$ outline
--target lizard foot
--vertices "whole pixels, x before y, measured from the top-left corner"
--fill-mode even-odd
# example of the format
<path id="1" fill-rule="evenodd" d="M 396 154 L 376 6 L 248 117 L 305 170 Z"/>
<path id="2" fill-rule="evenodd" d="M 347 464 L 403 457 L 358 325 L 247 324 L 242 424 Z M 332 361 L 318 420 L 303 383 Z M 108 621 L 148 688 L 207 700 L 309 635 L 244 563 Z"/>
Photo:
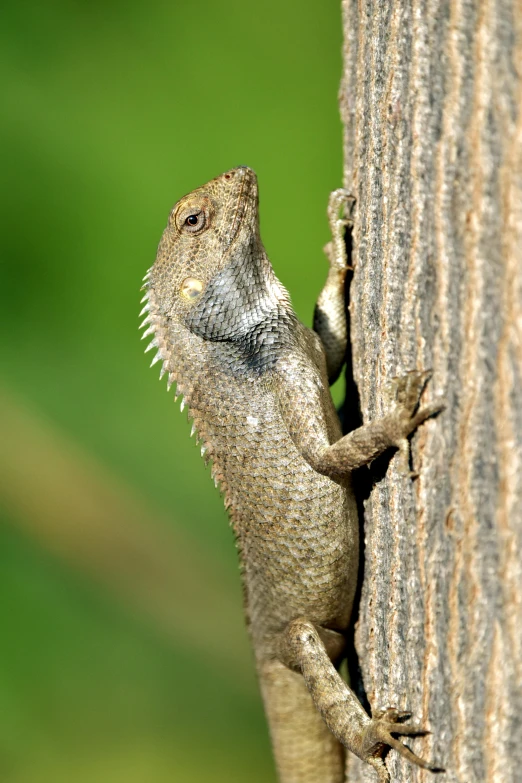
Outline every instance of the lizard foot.
<path id="1" fill-rule="evenodd" d="M 330 193 L 328 207 L 328 214 L 329 222 L 332 223 L 338 219 L 341 212 L 342 216 L 342 219 L 346 221 L 345 225 L 352 225 L 351 213 L 356 200 L 354 196 L 345 188 L 338 188 Z"/>
<path id="2" fill-rule="evenodd" d="M 445 405 L 440 398 L 429 404 L 419 407 L 419 401 L 422 393 L 431 376 L 431 371 L 423 371 L 413 370 L 398 378 L 393 379 L 393 387 L 395 391 L 396 405 L 395 409 L 391 415 L 394 420 L 394 442 L 403 454 L 407 465 L 409 457 L 409 446 L 407 438 L 415 429 L 427 419 L 439 413 L 444 409 Z"/>
<path id="3" fill-rule="evenodd" d="M 377 713 L 365 731 L 364 743 L 365 749 L 365 760 L 378 771 L 380 783 L 389 783 L 390 779 L 388 772 L 381 757 L 387 746 L 397 750 L 403 757 L 420 767 L 435 773 L 444 772 L 443 768 L 431 764 L 418 756 L 392 734 L 415 736 L 424 736 L 431 733 L 414 724 L 403 723 L 411 717 L 411 713 L 405 712 L 400 712 L 394 708 L 389 708 L 381 713 Z"/>

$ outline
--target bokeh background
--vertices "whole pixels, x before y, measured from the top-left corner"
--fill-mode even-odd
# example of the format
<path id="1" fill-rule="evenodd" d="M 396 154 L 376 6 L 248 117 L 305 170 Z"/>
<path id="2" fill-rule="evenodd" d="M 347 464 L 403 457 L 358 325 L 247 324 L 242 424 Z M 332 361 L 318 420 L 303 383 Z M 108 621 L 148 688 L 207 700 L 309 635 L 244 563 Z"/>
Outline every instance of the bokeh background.
<path id="1" fill-rule="evenodd" d="M 151 263 L 171 206 L 179 197 L 230 167 L 245 163 L 256 170 L 260 179 L 262 235 L 277 273 L 289 290 L 299 316 L 310 325 L 314 299 L 327 273 L 321 247 L 329 239 L 325 211 L 329 191 L 341 184 L 341 129 L 336 98 L 341 68 L 341 24 L 337 1 L 301 0 L 162 2 L 45 0 L 4 3 L 0 30 L 2 183 L 0 450 L 0 776 L 1 783 L 139 783 L 275 781 L 270 750 L 242 616 L 240 584 L 233 540 L 220 499 L 189 435 L 189 427 L 144 354 L 137 327 L 141 278 Z"/>

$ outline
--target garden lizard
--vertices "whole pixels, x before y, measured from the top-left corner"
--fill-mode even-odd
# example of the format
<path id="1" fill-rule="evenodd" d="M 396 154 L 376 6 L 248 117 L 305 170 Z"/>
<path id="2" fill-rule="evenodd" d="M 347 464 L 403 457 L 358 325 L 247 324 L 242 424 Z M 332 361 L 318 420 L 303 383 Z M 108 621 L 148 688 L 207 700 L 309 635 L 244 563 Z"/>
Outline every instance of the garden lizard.
<path id="1" fill-rule="evenodd" d="M 428 374 L 412 371 L 396 382 L 397 398 L 390 413 L 343 436 L 328 386 L 339 375 L 345 355 L 347 337 L 344 290 L 347 263 L 341 212 L 347 193 L 341 189 L 331 195 L 328 212 L 334 237 L 329 250 L 330 270 L 316 307 L 313 331 L 296 318 L 287 292 L 274 274 L 260 238 L 257 179 L 252 169 L 240 165 L 182 198 L 172 210 L 153 265 L 145 276 L 144 323 L 157 361 L 187 406 L 205 458 L 212 461 L 213 477 L 222 490 L 239 550 L 246 615 L 280 783 L 343 783 L 345 747 L 376 768 L 381 783 L 390 779 L 382 757 L 388 745 L 419 766 L 436 771 L 394 736 L 425 733 L 405 721 L 410 715 L 391 709 L 370 718 L 339 673 L 357 580 L 359 523 L 350 474 L 390 447 L 404 448 L 409 434 L 427 418 L 441 410 L 438 402 L 418 407 Z"/>

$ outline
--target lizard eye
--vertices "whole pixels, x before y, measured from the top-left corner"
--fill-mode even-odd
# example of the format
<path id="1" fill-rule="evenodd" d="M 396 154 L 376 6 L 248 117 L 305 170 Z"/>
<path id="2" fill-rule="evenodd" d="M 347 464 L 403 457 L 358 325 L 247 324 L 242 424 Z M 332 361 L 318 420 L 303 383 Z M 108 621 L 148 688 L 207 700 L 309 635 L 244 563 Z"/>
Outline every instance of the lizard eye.
<path id="1" fill-rule="evenodd" d="M 210 227 L 213 213 L 212 205 L 209 198 L 204 196 L 188 200 L 182 200 L 181 204 L 176 205 L 171 214 L 170 221 L 174 223 L 178 232 L 185 234 L 198 234 Z"/>
<path id="2" fill-rule="evenodd" d="M 190 214 L 184 219 L 182 229 L 187 232 L 192 233 L 196 233 L 200 231 L 205 227 L 206 219 L 205 213 L 203 210 L 199 210 Z"/>
<path id="3" fill-rule="evenodd" d="M 193 234 L 201 232 L 206 227 L 207 221 L 207 217 L 206 212 L 202 209 L 193 208 L 189 212 L 185 211 L 176 221 L 180 230 L 185 233 L 189 233 Z"/>

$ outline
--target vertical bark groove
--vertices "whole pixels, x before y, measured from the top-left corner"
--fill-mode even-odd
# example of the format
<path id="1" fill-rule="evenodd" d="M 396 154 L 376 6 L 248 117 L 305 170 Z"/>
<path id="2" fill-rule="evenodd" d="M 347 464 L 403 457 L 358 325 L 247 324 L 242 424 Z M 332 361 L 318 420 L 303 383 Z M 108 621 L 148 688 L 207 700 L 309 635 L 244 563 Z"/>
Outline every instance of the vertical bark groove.
<path id="1" fill-rule="evenodd" d="M 389 3 L 343 0 L 344 68 L 340 96 L 345 148 L 344 185 L 358 198 L 353 243 L 355 268 L 350 300 L 354 372 L 365 422 L 383 413 L 389 403 L 389 379 L 413 368 L 433 368 L 433 376 L 424 398 L 444 395 L 448 409 L 437 419 L 425 424 L 412 439 L 412 461 L 419 478 L 410 480 L 398 456 L 394 456 L 384 477 L 377 475 L 365 508 L 365 571 L 356 641 L 366 691 L 374 710 L 392 706 L 410 711 L 434 733 L 411 742 L 416 751 L 446 766 L 445 780 L 454 783 L 516 783 L 522 766 L 522 376 L 522 7 L 517 0 L 393 0 Z M 389 753 L 387 763 L 396 783 L 430 780 L 431 775 Z M 372 781 L 373 772 L 351 759 L 351 781 Z"/>

